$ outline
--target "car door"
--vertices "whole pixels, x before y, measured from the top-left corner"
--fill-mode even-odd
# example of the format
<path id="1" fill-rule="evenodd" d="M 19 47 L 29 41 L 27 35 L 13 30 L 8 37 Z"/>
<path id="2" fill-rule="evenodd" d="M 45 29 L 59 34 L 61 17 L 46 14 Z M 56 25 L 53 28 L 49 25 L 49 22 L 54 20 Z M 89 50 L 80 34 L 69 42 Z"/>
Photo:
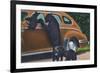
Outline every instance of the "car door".
<path id="1" fill-rule="evenodd" d="M 45 49 L 51 46 L 49 42 L 49 39 L 45 31 L 43 30 L 42 25 L 40 20 L 44 21 L 42 22 L 45 23 L 45 18 L 44 14 L 41 14 L 41 13 L 37 16 L 37 20 L 39 20 L 39 21 L 36 25 L 35 30 L 27 29 L 29 30 L 24 30 L 24 32 L 22 34 L 23 43 L 22 44 L 22 52 L 24 53 L 29 52 L 42 51 L 47 50 L 49 49 Z"/>

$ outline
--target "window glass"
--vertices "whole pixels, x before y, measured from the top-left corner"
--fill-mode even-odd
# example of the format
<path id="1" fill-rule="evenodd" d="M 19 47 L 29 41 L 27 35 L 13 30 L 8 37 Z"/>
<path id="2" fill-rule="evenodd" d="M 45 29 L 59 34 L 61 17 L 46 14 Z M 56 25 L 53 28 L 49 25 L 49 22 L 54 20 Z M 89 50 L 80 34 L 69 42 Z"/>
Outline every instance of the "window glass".
<path id="1" fill-rule="evenodd" d="M 43 14 L 39 14 L 37 18 L 38 20 L 41 19 L 42 19 L 45 24 L 45 18 Z"/>
<path id="2" fill-rule="evenodd" d="M 63 19 L 65 24 L 71 24 L 72 22 L 70 19 L 64 16 Z"/>
<path id="3" fill-rule="evenodd" d="M 57 15 L 53 15 L 59 24 L 60 26 L 61 22 L 61 18 Z"/>

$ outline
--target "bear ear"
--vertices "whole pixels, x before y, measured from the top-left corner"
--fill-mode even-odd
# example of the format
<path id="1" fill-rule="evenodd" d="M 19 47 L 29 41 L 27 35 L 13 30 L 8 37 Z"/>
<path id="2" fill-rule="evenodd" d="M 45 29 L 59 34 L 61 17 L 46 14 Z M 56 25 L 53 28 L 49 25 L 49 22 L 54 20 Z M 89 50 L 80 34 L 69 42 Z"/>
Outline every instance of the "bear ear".
<path id="1" fill-rule="evenodd" d="M 31 18 L 32 17 L 26 17 L 25 20 L 29 21 Z"/>

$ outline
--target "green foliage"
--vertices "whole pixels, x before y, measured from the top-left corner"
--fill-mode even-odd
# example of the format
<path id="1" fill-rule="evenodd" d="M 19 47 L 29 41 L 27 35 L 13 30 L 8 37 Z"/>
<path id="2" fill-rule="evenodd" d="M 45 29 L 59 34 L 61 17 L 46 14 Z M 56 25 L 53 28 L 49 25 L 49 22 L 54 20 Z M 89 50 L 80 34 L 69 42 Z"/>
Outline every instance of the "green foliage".
<path id="1" fill-rule="evenodd" d="M 21 20 L 22 22 L 27 15 L 27 12 L 21 12 Z"/>
<path id="2" fill-rule="evenodd" d="M 72 12 L 68 12 L 69 15 L 74 18 L 75 21 L 77 22 L 81 29 L 83 33 L 87 36 L 87 37 L 89 41 L 90 33 L 90 14 L 88 13 L 80 13 Z"/>
<path id="3" fill-rule="evenodd" d="M 90 51 L 90 44 L 86 44 L 88 45 L 83 48 L 78 48 L 77 53 L 78 54 L 83 53 L 89 51 Z"/>

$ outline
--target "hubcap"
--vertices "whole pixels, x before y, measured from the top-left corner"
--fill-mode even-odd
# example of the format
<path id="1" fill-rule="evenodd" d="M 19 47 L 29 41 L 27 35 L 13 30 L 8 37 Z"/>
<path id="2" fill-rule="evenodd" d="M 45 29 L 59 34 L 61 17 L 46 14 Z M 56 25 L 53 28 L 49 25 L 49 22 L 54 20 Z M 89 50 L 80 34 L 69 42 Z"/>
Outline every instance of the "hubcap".
<path id="1" fill-rule="evenodd" d="M 70 49 L 76 52 L 77 47 L 75 43 L 73 41 L 69 41 L 68 45 L 69 43 L 69 49 Z"/>

